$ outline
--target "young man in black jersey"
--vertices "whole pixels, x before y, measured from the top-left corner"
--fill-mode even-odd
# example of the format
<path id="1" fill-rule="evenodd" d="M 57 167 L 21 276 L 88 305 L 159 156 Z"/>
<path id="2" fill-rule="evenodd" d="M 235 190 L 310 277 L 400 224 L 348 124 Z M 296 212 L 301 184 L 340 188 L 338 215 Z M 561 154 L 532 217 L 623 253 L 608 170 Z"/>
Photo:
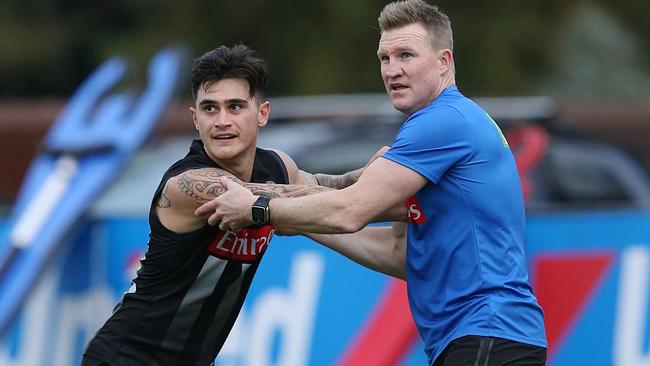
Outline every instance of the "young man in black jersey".
<path id="1" fill-rule="evenodd" d="M 253 51 L 242 45 L 231 47 L 221 46 L 196 59 L 191 74 L 194 105 L 190 109 L 192 119 L 201 139 L 193 142 L 187 156 L 172 165 L 164 175 L 152 201 L 149 217 L 151 232 L 147 251 L 132 285 L 107 321 L 90 342 L 84 354 L 83 365 L 211 365 L 223 345 L 236 319 L 256 270 L 273 234 L 273 227 L 267 224 L 265 208 L 269 197 L 296 197 L 331 189 L 343 188 L 355 182 L 362 169 L 338 176 L 311 174 L 299 170 L 293 160 L 283 152 L 256 148 L 257 131 L 268 122 L 271 106 L 264 98 L 267 70 L 264 61 Z M 207 216 L 194 216 L 194 209 L 226 191 L 220 179 L 223 175 L 238 182 L 261 197 L 256 207 L 257 223 L 236 233 L 207 225 Z M 391 240 L 383 227 L 355 234 L 346 240 Z M 405 218 L 405 211 L 397 209 L 394 214 Z M 330 239 L 325 236 L 317 239 L 325 242 Z"/>

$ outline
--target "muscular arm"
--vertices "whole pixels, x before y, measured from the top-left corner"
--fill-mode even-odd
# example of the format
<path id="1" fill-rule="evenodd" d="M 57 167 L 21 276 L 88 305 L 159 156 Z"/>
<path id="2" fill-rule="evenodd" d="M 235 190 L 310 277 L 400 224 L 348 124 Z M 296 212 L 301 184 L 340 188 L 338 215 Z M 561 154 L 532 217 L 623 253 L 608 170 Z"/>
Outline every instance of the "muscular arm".
<path id="1" fill-rule="evenodd" d="M 271 200 L 269 207 L 271 223 L 277 227 L 292 232 L 335 233 L 347 233 L 356 232 L 372 221 L 399 221 L 405 219 L 406 213 L 403 202 L 425 186 L 428 180 L 416 172 L 392 161 L 382 158 L 377 160 L 365 169 L 358 182 L 345 189 L 325 192 L 309 196 L 290 199 L 279 198 Z M 214 212 L 209 219 L 210 224 L 220 223 L 234 230 L 238 230 L 252 223 L 250 208 L 256 198 L 238 184 L 226 181 L 228 191 L 220 197 L 202 206 L 195 212 L 200 215 Z M 389 212 L 396 214 L 395 218 L 386 217 Z"/>
<path id="2" fill-rule="evenodd" d="M 372 163 L 384 154 L 390 147 L 384 146 L 375 152 L 366 165 L 362 168 L 339 175 L 320 174 L 312 174 L 299 169 L 294 161 L 285 153 L 278 150 L 274 150 L 282 159 L 286 166 L 289 178 L 291 184 L 319 185 L 325 187 L 329 187 L 338 190 L 348 187 L 356 183 L 363 172 Z M 399 221 L 405 221 L 407 217 L 406 208 L 402 201 L 393 206 L 388 208 L 372 218 L 372 222 Z M 210 218 L 210 223 L 214 225 L 218 223 L 214 218 Z M 294 195 L 293 197 L 298 197 L 298 195 Z"/>
<path id="3" fill-rule="evenodd" d="M 341 175 L 317 174 L 313 174 L 314 178 L 318 185 L 329 187 L 336 189 L 342 189 L 347 187 L 357 182 L 360 176 L 364 169 L 362 168 Z"/>
<path id="4" fill-rule="evenodd" d="M 331 190 L 331 188 L 313 185 L 290 185 L 249 183 L 243 182 L 226 171 L 215 168 L 204 168 L 200 169 L 189 170 L 169 179 L 165 185 L 156 206 L 156 211 L 163 225 L 174 232 L 189 232 L 197 229 L 205 225 L 208 216 L 194 216 L 194 209 L 222 194 L 227 191 L 220 178 L 225 177 L 241 185 L 257 196 L 265 196 L 273 198 L 286 197 L 284 198 L 298 197 Z"/>
<path id="5" fill-rule="evenodd" d="M 342 190 L 325 192 L 308 197 L 303 197 L 292 199 L 275 199 L 270 202 L 271 223 L 280 228 L 318 233 L 349 233 L 357 231 L 364 227 L 367 223 L 380 220 L 384 213 L 400 205 L 427 184 L 427 179 L 416 172 L 392 161 L 381 158 L 372 163 L 364 172 L 358 182 Z M 225 215 L 222 219 L 229 226 L 229 217 Z M 252 201 L 246 206 L 250 207 Z"/>
<path id="6" fill-rule="evenodd" d="M 214 168 L 205 168 L 187 171 L 171 179 L 177 182 L 178 188 L 184 194 L 200 203 L 206 202 L 224 193 L 226 189 L 222 184 L 220 178 L 225 177 L 243 186 L 257 196 L 266 196 L 272 198 L 283 197 L 287 198 L 294 197 L 299 197 L 307 195 L 332 190 L 329 188 L 320 186 L 299 184 L 293 185 L 251 183 L 243 182 L 237 178 L 222 170 Z"/>
<path id="7" fill-rule="evenodd" d="M 343 189 L 357 182 L 363 171 L 374 161 L 385 153 L 389 148 L 388 146 L 384 146 L 377 151 L 376 151 L 365 166 L 361 168 L 339 175 L 323 174 L 321 173 L 313 174 L 300 170 L 292 159 L 285 153 L 278 150 L 274 150 L 283 160 L 289 174 L 290 182 L 294 184 L 298 183 L 305 184 L 311 184 L 318 185 L 335 189 Z"/>
<path id="8" fill-rule="evenodd" d="M 318 185 L 335 189 L 343 189 L 355 183 L 361 175 L 363 168 L 352 171 L 339 175 L 334 175 L 319 173 L 313 174 L 300 170 L 296 166 L 296 172 L 292 181 L 298 181 L 304 184 Z M 288 168 L 289 164 L 287 164 Z"/>
<path id="9" fill-rule="evenodd" d="M 313 174 L 303 171 L 299 171 L 302 180 L 308 183 L 336 189 L 343 189 L 357 182 L 363 170 L 363 168 L 362 168 L 339 175 L 322 174 L 322 173 Z"/>
<path id="10" fill-rule="evenodd" d="M 367 227 L 360 231 L 352 234 L 308 234 L 307 236 L 325 246 L 347 257 L 357 263 L 373 270 L 398 278 L 405 279 L 406 275 L 405 265 L 406 247 L 406 223 L 393 223 L 392 227 Z"/>

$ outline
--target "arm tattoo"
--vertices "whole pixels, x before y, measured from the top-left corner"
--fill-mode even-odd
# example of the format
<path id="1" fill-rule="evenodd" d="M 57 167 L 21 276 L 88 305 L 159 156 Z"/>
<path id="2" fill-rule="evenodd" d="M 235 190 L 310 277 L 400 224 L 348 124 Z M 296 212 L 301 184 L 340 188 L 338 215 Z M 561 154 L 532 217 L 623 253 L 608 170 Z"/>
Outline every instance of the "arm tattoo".
<path id="1" fill-rule="evenodd" d="M 220 170 L 212 169 L 198 169 L 196 170 L 186 171 L 179 176 L 178 182 L 179 190 L 194 200 L 209 200 L 226 192 L 219 179 L 223 176 L 228 176 L 232 179 L 241 184 L 242 182 Z"/>
<path id="2" fill-rule="evenodd" d="M 226 192 L 226 188 L 221 183 L 219 178 L 225 176 L 248 189 L 255 195 L 266 196 L 271 198 L 282 197 L 299 197 L 332 190 L 330 188 L 313 185 L 294 185 L 274 184 L 246 183 L 231 175 L 221 170 L 211 169 L 200 169 L 183 172 L 178 178 L 178 186 L 181 192 L 193 199 L 200 201 L 208 201 Z"/>
<path id="3" fill-rule="evenodd" d="M 157 203 L 157 207 L 161 208 L 162 209 L 171 207 L 171 201 L 168 197 L 167 195 L 168 189 L 168 182 L 166 182 L 164 187 L 161 193 L 161 195 Z"/>
<path id="4" fill-rule="evenodd" d="M 340 175 L 316 174 L 314 176 L 316 180 L 320 186 L 330 187 L 336 189 L 342 189 L 347 187 L 357 182 L 363 170 L 364 169 L 359 169 Z"/>
<path id="5" fill-rule="evenodd" d="M 332 190 L 327 187 L 307 185 L 292 185 L 270 184 L 263 184 L 247 183 L 243 185 L 255 195 L 266 196 L 270 198 L 285 197 L 299 197 Z"/>

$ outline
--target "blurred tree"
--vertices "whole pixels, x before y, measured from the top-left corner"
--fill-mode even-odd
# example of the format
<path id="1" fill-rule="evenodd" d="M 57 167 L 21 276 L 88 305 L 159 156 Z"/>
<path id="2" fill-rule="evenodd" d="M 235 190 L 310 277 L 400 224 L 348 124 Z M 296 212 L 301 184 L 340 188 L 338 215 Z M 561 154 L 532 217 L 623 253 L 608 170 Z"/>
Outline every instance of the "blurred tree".
<path id="1" fill-rule="evenodd" d="M 601 6 L 594 4 L 586 4 L 576 9 L 575 13 L 561 27 L 562 32 L 558 38 L 556 56 L 552 60 L 554 72 L 543 78 L 540 91 L 563 96 L 631 98 L 650 95 L 650 78 L 647 67 L 647 45 L 624 24 L 616 19 Z"/>
<path id="2" fill-rule="evenodd" d="M 159 48 L 174 43 L 187 44 L 195 57 L 219 44 L 245 43 L 258 50 L 268 61 L 272 74 L 269 87 L 269 95 L 369 92 L 383 91 L 375 54 L 378 37 L 376 19 L 386 0 L 331 0 L 327 1 L 271 0 L 242 0 L 235 2 L 204 0 L 173 1 L 117 0 L 80 1 L 68 0 L 4 0 L 0 5 L 0 97 L 18 97 L 67 96 L 102 61 L 117 53 L 133 59 L 142 71 L 149 57 Z M 624 25 L 625 32 L 615 33 L 624 39 L 637 38 L 635 72 L 648 74 L 650 30 L 647 21 L 650 3 L 639 0 L 622 0 L 615 2 L 600 0 L 533 0 L 525 2 L 510 0 L 497 2 L 482 0 L 464 2 L 441 0 L 436 3 L 450 15 L 455 33 L 455 51 L 459 85 L 469 95 L 507 95 L 545 92 L 553 94 L 558 86 L 551 81 L 568 72 L 558 61 L 558 52 L 572 53 L 558 46 L 567 40 L 567 26 L 580 20 L 574 17 L 584 3 L 600 3 L 608 17 Z"/>

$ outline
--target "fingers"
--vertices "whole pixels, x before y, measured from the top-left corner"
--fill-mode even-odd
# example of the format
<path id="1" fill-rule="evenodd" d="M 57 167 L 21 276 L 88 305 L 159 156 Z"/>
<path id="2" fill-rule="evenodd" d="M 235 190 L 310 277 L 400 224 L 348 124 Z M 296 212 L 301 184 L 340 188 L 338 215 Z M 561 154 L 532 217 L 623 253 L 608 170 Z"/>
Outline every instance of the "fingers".
<path id="1" fill-rule="evenodd" d="M 383 146 L 374 154 L 373 159 L 374 160 L 375 160 L 380 157 L 381 157 L 388 151 L 390 147 L 388 146 Z"/>
<path id="2" fill-rule="evenodd" d="M 381 156 L 386 152 L 388 151 L 390 147 L 385 145 L 378 149 L 374 155 L 377 156 Z"/>
<path id="3" fill-rule="evenodd" d="M 248 195 L 254 200 L 253 194 L 248 190 L 236 182 L 226 177 L 221 177 L 220 181 L 223 187 L 226 191 L 219 196 L 203 204 L 194 211 L 194 215 L 205 216 L 210 215 L 207 219 L 208 224 L 212 226 L 218 226 L 220 230 L 224 231 L 228 230 L 237 232 L 243 228 L 242 223 L 246 223 L 245 216 L 242 220 L 242 212 L 250 214 L 250 208 L 237 207 L 237 203 L 242 202 L 244 195 Z"/>
<path id="4" fill-rule="evenodd" d="M 218 224 L 222 221 L 222 215 L 219 214 L 215 212 L 208 218 L 208 224 L 212 226 L 216 226 Z"/>
<path id="5" fill-rule="evenodd" d="M 224 231 L 230 231 L 236 233 L 237 233 L 243 229 L 243 227 L 241 227 L 234 222 L 229 223 L 223 222 L 219 222 L 218 225 L 219 230 Z M 210 224 L 213 226 L 216 226 L 216 222 L 215 225 Z"/>
<path id="6" fill-rule="evenodd" d="M 199 207 L 194 211 L 194 215 L 198 216 L 202 216 L 211 212 L 214 212 L 215 209 L 218 205 L 218 203 L 213 200 L 204 204 Z"/>
<path id="7" fill-rule="evenodd" d="M 235 182 L 232 181 L 232 180 L 224 176 L 222 176 L 218 179 L 220 179 L 222 185 L 228 190 L 231 188 L 230 184 Z"/>
<path id="8" fill-rule="evenodd" d="M 240 190 L 249 191 L 246 189 L 240 184 L 227 177 L 220 177 L 222 185 L 229 191 L 232 190 Z"/>
<path id="9" fill-rule="evenodd" d="M 194 211 L 194 215 L 198 216 L 202 216 L 215 211 L 217 207 L 218 207 L 220 203 L 217 196 L 217 198 L 205 203 L 199 207 Z M 220 177 L 221 183 L 227 191 L 239 185 L 227 177 Z M 212 215 L 208 222 L 211 223 Z M 216 222 L 210 224 L 212 225 L 216 225 Z"/>
<path id="10" fill-rule="evenodd" d="M 222 176 L 220 179 L 222 184 L 228 191 L 237 188 L 242 186 L 240 185 L 231 179 L 227 178 L 229 177 Z"/>
<path id="11" fill-rule="evenodd" d="M 368 166 L 380 157 L 382 157 L 390 148 L 391 147 L 385 145 L 375 152 L 366 165 L 366 167 Z"/>

